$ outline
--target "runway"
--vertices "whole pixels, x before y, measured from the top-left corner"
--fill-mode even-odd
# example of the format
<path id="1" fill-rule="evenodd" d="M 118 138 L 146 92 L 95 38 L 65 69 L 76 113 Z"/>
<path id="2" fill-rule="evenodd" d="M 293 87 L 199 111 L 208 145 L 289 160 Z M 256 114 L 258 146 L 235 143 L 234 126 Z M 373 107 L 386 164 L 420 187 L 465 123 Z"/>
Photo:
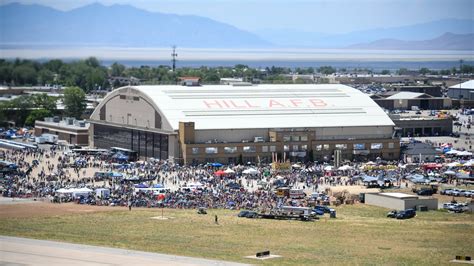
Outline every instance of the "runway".
<path id="1" fill-rule="evenodd" d="M 98 265 L 175 265 L 179 266 L 184 265 L 216 265 L 229 266 L 246 265 L 237 263 L 188 257 L 170 255 L 113 248 L 100 247 L 85 245 L 64 243 L 51 241 L 29 239 L 23 238 L 0 236 L 0 266 L 33 265 Z"/>

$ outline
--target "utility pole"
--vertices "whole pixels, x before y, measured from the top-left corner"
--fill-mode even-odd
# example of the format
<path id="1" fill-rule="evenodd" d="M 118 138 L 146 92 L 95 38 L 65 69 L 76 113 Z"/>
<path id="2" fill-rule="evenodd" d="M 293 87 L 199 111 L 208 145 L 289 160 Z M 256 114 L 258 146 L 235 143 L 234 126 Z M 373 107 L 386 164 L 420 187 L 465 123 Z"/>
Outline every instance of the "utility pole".
<path id="1" fill-rule="evenodd" d="M 178 55 L 176 52 L 176 45 L 173 45 L 172 48 L 173 49 L 172 52 L 171 57 L 172 55 L 172 71 L 175 72 L 176 66 L 176 58 Z"/>

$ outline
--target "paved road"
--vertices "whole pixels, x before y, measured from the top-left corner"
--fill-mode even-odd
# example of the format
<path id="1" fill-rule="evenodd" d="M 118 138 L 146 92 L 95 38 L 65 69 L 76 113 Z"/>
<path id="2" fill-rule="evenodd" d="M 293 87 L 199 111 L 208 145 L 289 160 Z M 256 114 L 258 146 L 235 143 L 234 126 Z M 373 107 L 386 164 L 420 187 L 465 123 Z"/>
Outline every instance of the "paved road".
<path id="1" fill-rule="evenodd" d="M 187 257 L 169 255 L 112 248 L 97 247 L 93 246 L 63 243 L 51 241 L 37 240 L 23 238 L 0 236 L 0 266 L 12 265 L 46 265 L 50 266 L 57 265 L 136 265 L 221 265 L 244 265 L 244 264 Z"/>

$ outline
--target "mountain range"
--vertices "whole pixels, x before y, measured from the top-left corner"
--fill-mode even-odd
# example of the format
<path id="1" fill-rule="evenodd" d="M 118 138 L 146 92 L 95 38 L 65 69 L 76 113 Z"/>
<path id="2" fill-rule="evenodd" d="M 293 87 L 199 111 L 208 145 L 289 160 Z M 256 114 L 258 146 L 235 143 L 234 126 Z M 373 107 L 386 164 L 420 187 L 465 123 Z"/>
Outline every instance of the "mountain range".
<path id="1" fill-rule="evenodd" d="M 64 12 L 40 5 L 24 5 L 15 3 L 6 5 L 0 7 L 0 20 L 1 42 L 6 43 L 65 44 L 149 47 L 168 47 L 172 45 L 195 47 L 239 47 L 243 45 L 251 47 L 262 47 L 270 44 L 254 34 L 240 30 L 233 26 L 200 16 L 187 16 L 150 12 L 126 5 L 119 5 L 105 6 L 97 3 Z"/>
<path id="2" fill-rule="evenodd" d="M 474 34 L 460 34 L 446 33 L 434 39 L 418 41 L 408 41 L 393 39 L 383 39 L 368 43 L 364 43 L 352 45 L 346 48 L 355 49 L 366 49 L 389 50 L 474 50 Z"/>
<path id="3" fill-rule="evenodd" d="M 26 5 L 14 3 L 0 6 L 0 44 L 5 45 L 33 44 L 38 45 L 88 45 L 128 47 L 167 47 L 174 45 L 181 47 L 204 48 L 327 48 L 417 50 L 474 50 L 474 20 L 448 19 L 400 27 L 384 28 L 338 34 L 332 34 L 280 29 L 268 29 L 251 32 L 239 29 L 231 25 L 201 16 L 168 14 L 143 10 L 127 5 L 118 5 L 106 6 L 96 3 L 68 11 L 62 11 L 39 5 Z"/>

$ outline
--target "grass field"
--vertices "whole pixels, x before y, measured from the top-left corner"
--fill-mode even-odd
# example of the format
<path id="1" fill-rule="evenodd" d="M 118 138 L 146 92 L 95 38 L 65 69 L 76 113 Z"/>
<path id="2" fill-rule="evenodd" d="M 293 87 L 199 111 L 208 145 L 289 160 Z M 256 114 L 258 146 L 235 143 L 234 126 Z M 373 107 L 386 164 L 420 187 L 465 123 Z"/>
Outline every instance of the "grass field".
<path id="1" fill-rule="evenodd" d="M 432 211 L 418 214 L 413 220 L 398 220 L 385 218 L 386 209 L 362 205 L 337 207 L 337 219 L 324 218 L 314 222 L 286 221 L 236 218 L 237 211 L 217 210 L 209 210 L 207 215 L 198 215 L 195 210 L 164 210 L 164 216 L 173 218 L 166 220 L 157 220 L 150 217 L 161 216 L 161 209 L 135 209 L 130 212 L 125 210 L 79 214 L 55 215 L 26 218 L 0 218 L 0 234 L 7 235 L 124 248 L 147 251 L 249 263 L 274 265 L 355 264 L 368 264 L 375 265 L 386 264 L 433 265 L 446 264 L 457 255 L 474 255 L 474 214 L 453 214 L 441 211 Z M 265 261 L 250 260 L 243 257 L 267 250 L 284 257 Z M 214 214 L 219 216 L 219 226 L 214 223 Z"/>

